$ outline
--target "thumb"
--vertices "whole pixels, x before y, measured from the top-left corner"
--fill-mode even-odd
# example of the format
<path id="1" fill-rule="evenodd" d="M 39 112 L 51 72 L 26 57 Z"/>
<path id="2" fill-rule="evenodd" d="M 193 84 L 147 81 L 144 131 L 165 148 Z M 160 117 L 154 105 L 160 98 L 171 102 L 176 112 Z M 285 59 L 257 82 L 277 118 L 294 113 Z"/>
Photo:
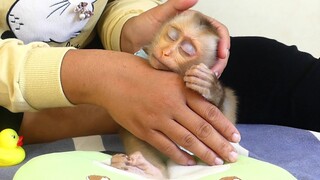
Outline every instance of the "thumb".
<path id="1" fill-rule="evenodd" d="M 186 10 L 190 8 L 195 5 L 198 1 L 199 0 L 168 0 L 164 5 L 170 6 L 166 8 L 170 8 L 170 7 L 174 9 L 178 12 L 181 12 Z"/>
<path id="2" fill-rule="evenodd" d="M 156 22 L 161 24 L 166 21 L 170 18 L 194 6 L 198 1 L 199 0 L 169 0 L 164 3 L 152 9 L 151 9 L 144 14 L 146 16 L 152 21 Z"/>

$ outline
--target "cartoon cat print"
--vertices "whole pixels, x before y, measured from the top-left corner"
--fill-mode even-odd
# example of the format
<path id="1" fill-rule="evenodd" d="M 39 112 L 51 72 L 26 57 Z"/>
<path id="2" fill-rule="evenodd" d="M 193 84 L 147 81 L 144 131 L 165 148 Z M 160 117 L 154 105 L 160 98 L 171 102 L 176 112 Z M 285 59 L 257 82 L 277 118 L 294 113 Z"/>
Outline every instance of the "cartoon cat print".
<path id="1" fill-rule="evenodd" d="M 85 26 L 94 12 L 94 2 L 97 0 L 17 0 L 13 5 L 7 15 L 7 22 L 13 34 L 25 43 L 36 41 L 51 42 L 56 42 L 58 43 L 65 42 L 77 36 Z"/>

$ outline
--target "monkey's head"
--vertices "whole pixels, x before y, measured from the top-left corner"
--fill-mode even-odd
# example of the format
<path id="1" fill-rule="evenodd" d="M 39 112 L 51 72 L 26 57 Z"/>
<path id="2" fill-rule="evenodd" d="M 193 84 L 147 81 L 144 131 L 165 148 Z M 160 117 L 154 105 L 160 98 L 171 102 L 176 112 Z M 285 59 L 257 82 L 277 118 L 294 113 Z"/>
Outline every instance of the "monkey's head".
<path id="1" fill-rule="evenodd" d="M 206 64 L 209 68 L 213 66 L 216 58 L 217 44 L 219 39 L 216 30 L 205 16 L 197 12 L 191 11 L 187 11 L 175 17 L 164 25 L 156 36 L 154 40 L 148 48 L 148 51 L 150 63 L 156 69 L 173 71 L 182 74 L 193 65 L 202 63 Z"/>

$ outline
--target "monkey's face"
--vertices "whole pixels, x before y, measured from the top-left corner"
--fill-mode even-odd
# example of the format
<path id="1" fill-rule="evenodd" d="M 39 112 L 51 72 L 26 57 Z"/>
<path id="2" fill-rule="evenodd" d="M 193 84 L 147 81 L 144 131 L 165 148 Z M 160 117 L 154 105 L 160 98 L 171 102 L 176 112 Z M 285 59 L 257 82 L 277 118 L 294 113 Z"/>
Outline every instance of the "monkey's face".
<path id="1" fill-rule="evenodd" d="M 204 63 L 210 67 L 214 62 L 216 52 L 217 36 L 201 26 L 198 21 L 194 19 L 194 16 L 179 16 L 179 18 L 174 19 L 166 24 L 162 29 L 149 48 L 149 57 L 150 63 L 154 68 L 164 70 L 168 70 L 176 72 L 182 74 L 189 68 L 194 64 Z"/>

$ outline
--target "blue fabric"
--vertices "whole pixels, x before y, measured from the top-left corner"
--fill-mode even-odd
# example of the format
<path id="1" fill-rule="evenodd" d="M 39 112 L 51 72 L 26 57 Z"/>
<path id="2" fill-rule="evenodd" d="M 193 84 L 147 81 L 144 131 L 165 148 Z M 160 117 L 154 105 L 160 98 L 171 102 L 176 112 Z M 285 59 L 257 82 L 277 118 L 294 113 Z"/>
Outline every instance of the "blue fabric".
<path id="1" fill-rule="evenodd" d="M 299 179 L 307 180 L 320 178 L 320 141 L 309 131 L 293 128 L 270 125 L 237 125 L 238 128 L 241 133 L 242 139 L 240 145 L 247 149 L 249 152 L 249 157 L 251 157 L 277 165 L 287 170 Z"/>

